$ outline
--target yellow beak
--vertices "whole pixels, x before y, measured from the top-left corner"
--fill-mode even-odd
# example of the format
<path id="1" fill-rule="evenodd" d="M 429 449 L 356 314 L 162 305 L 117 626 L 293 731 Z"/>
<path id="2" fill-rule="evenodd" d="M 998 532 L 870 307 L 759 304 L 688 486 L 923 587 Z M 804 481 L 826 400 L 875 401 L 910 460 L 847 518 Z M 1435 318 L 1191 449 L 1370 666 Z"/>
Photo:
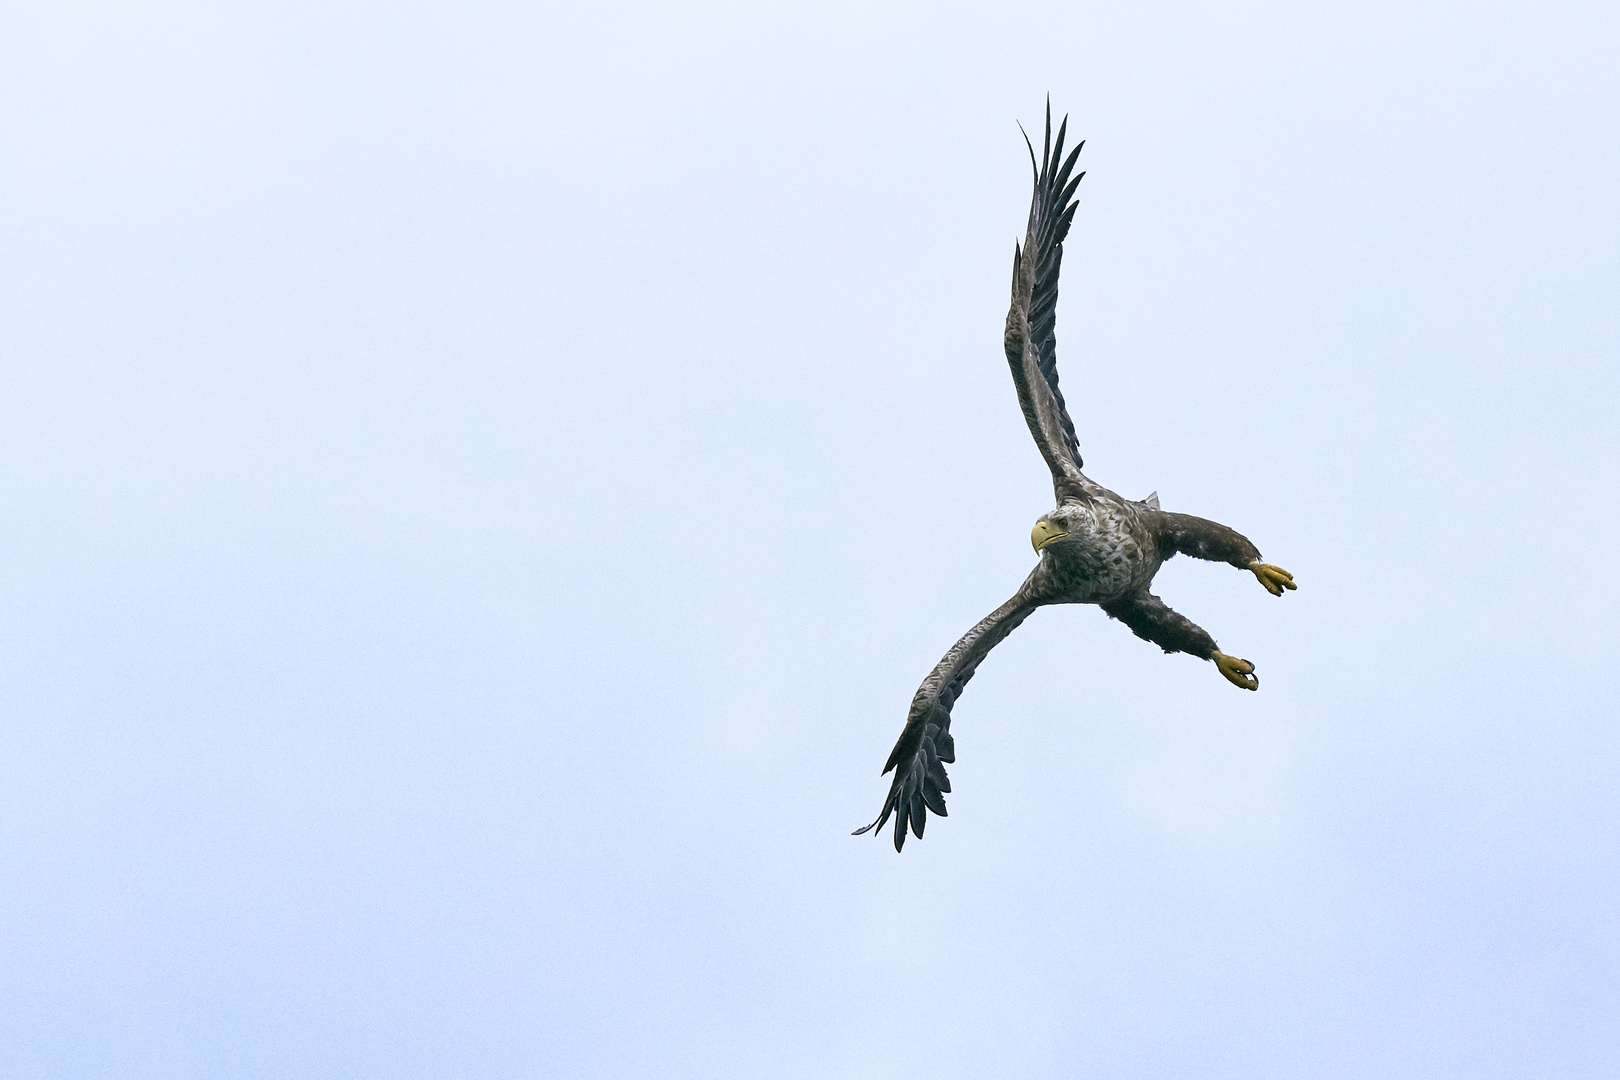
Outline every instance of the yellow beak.
<path id="1" fill-rule="evenodd" d="M 1069 535 L 1060 525 L 1050 521 L 1043 520 L 1037 522 L 1031 534 L 1032 545 L 1037 553 L 1045 546 L 1055 540 Z"/>

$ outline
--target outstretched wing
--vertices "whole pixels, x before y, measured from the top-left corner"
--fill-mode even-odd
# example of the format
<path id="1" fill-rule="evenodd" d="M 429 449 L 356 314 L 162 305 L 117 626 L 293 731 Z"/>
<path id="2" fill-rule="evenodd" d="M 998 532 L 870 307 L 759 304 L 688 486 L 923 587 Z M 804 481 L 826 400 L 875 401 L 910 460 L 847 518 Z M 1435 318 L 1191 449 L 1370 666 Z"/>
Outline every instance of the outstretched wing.
<path id="1" fill-rule="evenodd" d="M 946 817 L 943 795 L 952 789 L 942 763 L 955 762 L 954 741 L 949 731 L 952 706 L 982 659 L 1039 605 L 1028 597 L 1027 588 L 978 623 L 951 648 L 915 694 L 905 726 L 882 772 L 896 772 L 878 820 L 854 832 L 855 836 L 883 826 L 893 814 L 897 814 L 893 841 L 897 852 L 903 848 L 908 821 L 915 836 L 923 837 L 927 811 Z"/>
<path id="2" fill-rule="evenodd" d="M 1035 172 L 1035 182 L 1025 242 L 1015 250 L 1012 298 L 1005 334 L 1005 348 L 1022 410 L 1034 438 L 1053 475 L 1059 502 L 1083 484 L 1082 461 L 1074 428 L 1059 388 L 1055 354 L 1055 311 L 1063 246 L 1077 205 L 1072 196 L 1084 172 L 1070 176 L 1083 143 L 1062 159 L 1067 119 L 1063 121 L 1053 143 L 1048 102 L 1042 160 L 1036 164 L 1032 144 L 1028 145 Z"/>

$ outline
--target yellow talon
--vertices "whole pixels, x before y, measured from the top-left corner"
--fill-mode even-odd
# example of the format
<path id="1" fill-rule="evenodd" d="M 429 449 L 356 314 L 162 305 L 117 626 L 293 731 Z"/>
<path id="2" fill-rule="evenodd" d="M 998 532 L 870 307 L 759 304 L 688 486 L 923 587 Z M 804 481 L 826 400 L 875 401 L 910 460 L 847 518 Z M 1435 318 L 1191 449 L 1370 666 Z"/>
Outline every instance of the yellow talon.
<path id="1" fill-rule="evenodd" d="M 1262 585 L 1274 596 L 1281 596 L 1284 589 L 1293 590 L 1297 589 L 1291 573 L 1279 567 L 1256 560 L 1249 564 L 1248 568 Z"/>
<path id="2" fill-rule="evenodd" d="M 1216 651 L 1211 657 L 1221 674 L 1235 686 L 1252 691 L 1258 689 L 1258 679 L 1253 673 L 1255 668 L 1251 662 Z"/>

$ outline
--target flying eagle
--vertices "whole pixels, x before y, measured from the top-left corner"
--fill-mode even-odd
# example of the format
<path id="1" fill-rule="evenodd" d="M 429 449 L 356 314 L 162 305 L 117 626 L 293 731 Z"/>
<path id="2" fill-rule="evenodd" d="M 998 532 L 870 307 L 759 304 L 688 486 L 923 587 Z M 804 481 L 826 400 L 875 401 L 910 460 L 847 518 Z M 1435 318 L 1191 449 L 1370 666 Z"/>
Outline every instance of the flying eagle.
<path id="1" fill-rule="evenodd" d="M 916 692 L 904 728 L 882 772 L 895 774 L 879 818 L 854 834 L 880 828 L 895 814 L 894 847 L 901 851 L 908 827 L 921 838 L 929 811 L 946 816 L 943 794 L 952 790 L 943 763 L 955 762 L 950 711 L 982 659 L 1037 608 L 1049 604 L 1096 604 L 1139 637 L 1159 645 L 1166 653 L 1183 652 L 1213 662 L 1221 675 L 1240 689 L 1258 689 L 1253 663 L 1221 652 L 1212 636 L 1147 590 L 1160 566 L 1178 552 L 1250 571 L 1274 597 L 1296 588 L 1291 573 L 1262 561 L 1256 545 L 1229 527 L 1202 518 L 1160 510 L 1156 492 L 1140 502 L 1123 498 L 1084 475 L 1075 430 L 1057 383 L 1054 325 L 1062 247 L 1078 202 L 1071 199 L 1084 172 L 1070 176 L 1083 142 L 1063 159 L 1066 116 L 1053 141 L 1048 102 L 1042 160 L 1038 164 L 1027 136 L 1035 183 L 1024 244 L 1015 247 L 1011 303 L 1003 341 L 1021 409 L 1037 446 L 1052 474 L 1057 506 L 1036 521 L 1030 539 L 1040 560 L 1014 596 L 969 630 L 946 654 Z"/>

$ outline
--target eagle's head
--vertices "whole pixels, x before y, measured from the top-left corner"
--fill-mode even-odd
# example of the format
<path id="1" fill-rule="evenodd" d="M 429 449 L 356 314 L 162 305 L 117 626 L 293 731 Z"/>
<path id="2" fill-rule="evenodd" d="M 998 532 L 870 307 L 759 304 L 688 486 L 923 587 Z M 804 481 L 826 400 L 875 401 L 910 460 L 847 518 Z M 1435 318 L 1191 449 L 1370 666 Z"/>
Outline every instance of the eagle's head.
<path id="1" fill-rule="evenodd" d="M 1076 526 L 1060 508 L 1043 515 L 1037 520 L 1031 534 L 1032 545 L 1038 554 L 1046 547 L 1069 536 L 1076 531 Z"/>

